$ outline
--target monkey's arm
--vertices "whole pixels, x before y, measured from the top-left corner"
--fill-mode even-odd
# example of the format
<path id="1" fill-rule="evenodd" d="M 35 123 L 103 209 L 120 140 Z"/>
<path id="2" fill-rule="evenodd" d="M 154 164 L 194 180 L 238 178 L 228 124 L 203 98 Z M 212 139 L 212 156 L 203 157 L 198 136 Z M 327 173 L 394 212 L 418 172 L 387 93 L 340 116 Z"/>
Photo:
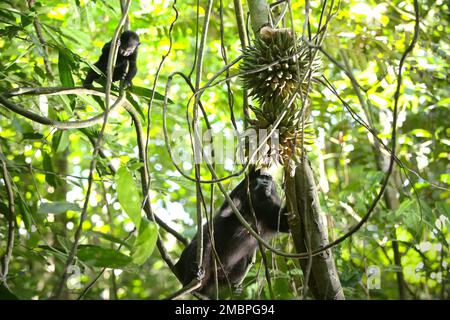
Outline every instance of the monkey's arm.
<path id="1" fill-rule="evenodd" d="M 277 213 L 277 218 L 279 213 L 279 226 L 278 231 L 288 233 L 289 231 L 288 217 L 287 206 L 286 206 L 281 210 L 282 211 Z M 278 228 L 278 224 L 277 222 L 277 226 Z"/>
<path id="2" fill-rule="evenodd" d="M 266 225 L 270 230 L 280 232 L 288 233 L 289 231 L 288 216 L 287 207 L 286 205 L 283 209 L 278 205 L 274 204 L 271 209 L 267 209 L 267 214 L 264 219 Z"/>
<path id="3" fill-rule="evenodd" d="M 195 276 L 194 267 L 195 263 L 196 243 L 195 241 L 191 241 L 191 243 L 184 249 L 180 258 L 175 265 L 176 275 L 182 284 L 185 285 L 189 283 Z"/>
<path id="4" fill-rule="evenodd" d="M 94 65 L 100 70 L 104 73 L 106 73 L 106 71 L 108 59 L 110 48 L 110 43 L 106 43 L 102 49 L 102 53 L 99 59 Z M 87 88 L 87 87 L 91 87 L 94 80 L 98 79 L 101 76 L 91 68 L 88 73 L 83 83 L 83 86 Z"/>
<path id="5" fill-rule="evenodd" d="M 100 76 L 93 70 L 91 68 L 87 75 L 84 81 L 83 82 L 83 87 L 88 88 L 92 86 L 93 81 L 99 78 Z"/>

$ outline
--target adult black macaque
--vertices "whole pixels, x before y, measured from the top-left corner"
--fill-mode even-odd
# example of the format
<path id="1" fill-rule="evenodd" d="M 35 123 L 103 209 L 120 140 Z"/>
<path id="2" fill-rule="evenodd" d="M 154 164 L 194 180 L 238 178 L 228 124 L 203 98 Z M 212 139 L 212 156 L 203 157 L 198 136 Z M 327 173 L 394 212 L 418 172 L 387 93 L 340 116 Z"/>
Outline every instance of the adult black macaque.
<path id="1" fill-rule="evenodd" d="M 131 86 L 133 77 L 137 74 L 137 67 L 136 62 L 139 44 L 139 36 L 133 31 L 124 31 L 118 41 L 119 49 L 113 75 L 113 81 L 122 80 L 124 81 L 124 87 Z M 94 65 L 106 75 L 108 59 L 111 46 L 111 41 L 102 47 L 102 53 L 98 61 Z M 92 69 L 90 69 L 82 85 L 87 88 L 92 87 L 92 83 L 101 76 Z M 126 69 L 128 64 L 128 70 Z"/>
<path id="2" fill-rule="evenodd" d="M 235 287 L 241 283 L 258 245 L 257 241 L 239 221 L 226 200 L 213 219 L 215 250 L 220 261 L 217 265 L 218 282 L 221 287 L 227 285 L 227 277 L 230 284 Z M 249 201 L 249 190 L 251 197 L 251 202 L 256 218 L 259 233 L 264 240 L 269 240 L 278 232 L 289 232 L 286 210 L 281 208 L 281 201 L 275 189 L 275 185 L 272 176 L 252 170 L 247 179 L 245 179 L 231 192 L 230 197 L 245 219 L 254 227 L 254 218 Z M 186 285 L 203 273 L 202 284 L 195 292 L 208 297 L 213 297 L 215 290 L 214 256 L 208 224 L 204 224 L 203 257 L 202 268 L 199 269 L 196 263 L 197 241 L 197 234 L 185 249 L 175 267 L 175 271 L 182 284 Z"/>

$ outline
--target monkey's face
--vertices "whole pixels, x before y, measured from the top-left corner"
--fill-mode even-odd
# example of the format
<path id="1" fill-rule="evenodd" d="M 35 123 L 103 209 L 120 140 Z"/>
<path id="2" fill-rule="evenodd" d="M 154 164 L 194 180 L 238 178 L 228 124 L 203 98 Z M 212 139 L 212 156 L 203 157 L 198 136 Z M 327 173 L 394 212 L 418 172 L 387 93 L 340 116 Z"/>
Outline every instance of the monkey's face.
<path id="1" fill-rule="evenodd" d="M 121 36 L 118 42 L 119 48 L 119 54 L 124 57 L 127 57 L 133 54 L 137 49 L 139 45 L 140 44 L 138 35 L 134 32 L 130 31 L 125 31 Z"/>
<path id="2" fill-rule="evenodd" d="M 255 179 L 253 188 L 255 196 L 256 196 L 257 200 L 263 200 L 268 198 L 271 196 L 273 188 L 274 188 L 274 184 L 271 176 L 267 175 L 260 175 Z"/>
<path id="3" fill-rule="evenodd" d="M 138 45 L 138 43 L 136 43 L 130 42 L 130 43 L 121 44 L 119 49 L 119 53 L 120 55 L 125 57 L 129 56 L 134 53 Z"/>

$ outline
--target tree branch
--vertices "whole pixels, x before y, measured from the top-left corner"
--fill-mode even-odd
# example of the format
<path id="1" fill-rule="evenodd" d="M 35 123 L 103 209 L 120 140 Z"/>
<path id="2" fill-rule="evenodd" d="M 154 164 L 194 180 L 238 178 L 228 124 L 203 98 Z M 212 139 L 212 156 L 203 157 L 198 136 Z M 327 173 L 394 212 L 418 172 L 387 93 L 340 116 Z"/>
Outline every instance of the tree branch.
<path id="1" fill-rule="evenodd" d="M 0 145 L 0 162 L 2 163 L 3 173 L 3 178 L 5 185 L 8 198 L 8 203 L 9 211 L 6 215 L 8 226 L 7 245 L 4 256 L 2 258 L 2 269 L 0 273 L 1 281 L 7 287 L 7 277 L 9 270 L 9 265 L 12 255 L 14 243 L 15 219 L 15 214 L 14 195 L 12 187 L 11 180 L 7 167 L 5 155 L 3 153 Z"/>

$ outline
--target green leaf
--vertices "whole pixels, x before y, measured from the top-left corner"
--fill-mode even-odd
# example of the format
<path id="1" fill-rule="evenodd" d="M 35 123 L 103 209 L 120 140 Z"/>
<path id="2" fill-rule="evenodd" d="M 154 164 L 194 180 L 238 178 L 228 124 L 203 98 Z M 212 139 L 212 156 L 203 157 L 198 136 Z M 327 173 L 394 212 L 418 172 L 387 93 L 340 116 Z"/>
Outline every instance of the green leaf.
<path id="1" fill-rule="evenodd" d="M 138 189 L 133 179 L 133 177 L 126 167 L 121 167 L 117 172 L 115 177 L 117 189 L 118 198 L 119 202 L 123 209 L 136 226 L 138 229 L 141 221 L 141 203 L 139 195 Z"/>
<path id="2" fill-rule="evenodd" d="M 9 209 L 7 205 L 1 202 L 0 203 L 0 213 L 5 216 L 7 216 L 7 215 L 9 211 Z"/>
<path id="3" fill-rule="evenodd" d="M 142 218 L 140 227 L 138 235 L 135 244 L 135 248 L 132 254 L 132 258 L 134 263 L 138 265 L 141 265 L 150 257 L 154 250 L 157 238 L 158 233 L 157 232 L 157 227 L 155 223 L 144 218 Z"/>
<path id="4" fill-rule="evenodd" d="M 70 144 L 69 133 L 67 130 L 58 130 L 54 135 L 52 141 L 52 146 L 54 151 L 57 152 L 63 152 L 68 148 Z"/>
<path id="5" fill-rule="evenodd" d="M 439 215 L 443 214 L 442 215 L 448 218 L 450 218 L 450 204 L 445 202 L 436 202 L 435 204 L 435 208 L 436 208 Z"/>
<path id="6" fill-rule="evenodd" d="M 31 230 L 31 213 L 29 208 L 27 204 L 23 201 L 22 197 L 18 197 L 18 203 L 19 211 L 23 221 L 26 228 L 30 233 Z"/>
<path id="7" fill-rule="evenodd" d="M 17 296 L 15 295 L 7 288 L 2 284 L 0 284 L 0 300 L 19 300 Z"/>
<path id="8" fill-rule="evenodd" d="M 44 139 L 44 136 L 42 134 L 35 132 L 26 132 L 28 133 L 24 133 L 22 137 L 23 140 L 39 140 Z"/>
<path id="9" fill-rule="evenodd" d="M 34 67 L 34 71 L 42 80 L 46 79 L 46 75 L 43 69 L 36 65 Z"/>
<path id="10" fill-rule="evenodd" d="M 71 105 L 73 98 L 70 98 L 74 95 L 60 95 L 56 98 L 59 100 L 61 100 L 62 105 L 65 110 L 68 111 L 72 112 L 73 110 Z M 49 113 L 53 113 L 54 111 L 55 110 L 50 110 Z M 59 116 L 59 114 L 57 113 L 53 116 Z"/>
<path id="11" fill-rule="evenodd" d="M 118 251 L 108 248 L 92 245 L 83 245 L 78 248 L 77 255 L 78 258 L 88 265 L 95 267 L 103 267 L 119 269 L 124 267 L 131 262 L 131 258 L 128 256 Z"/>
<path id="12" fill-rule="evenodd" d="M 35 131 L 35 128 L 29 124 L 19 120 L 18 118 L 14 117 L 12 120 L 11 126 L 14 130 L 16 133 L 33 132 Z"/>
<path id="13" fill-rule="evenodd" d="M 71 61 L 71 60 L 69 56 L 61 49 L 59 49 L 58 67 L 60 80 L 63 86 L 66 87 L 74 87 L 74 81 L 72 77 L 71 66 L 70 67 Z"/>
<path id="14" fill-rule="evenodd" d="M 89 234 L 95 236 L 95 237 L 104 239 L 114 243 L 120 244 L 131 250 L 132 248 L 132 246 L 130 244 L 123 240 L 119 238 L 106 233 L 95 231 L 88 230 L 87 229 L 86 234 Z"/>
<path id="15" fill-rule="evenodd" d="M 45 171 L 48 172 L 54 172 L 53 167 L 52 160 L 50 156 L 47 152 L 43 152 L 43 166 Z M 46 173 L 45 178 L 46 182 L 51 186 L 55 188 L 56 188 L 58 184 L 58 180 L 56 175 L 50 173 Z"/>
<path id="16" fill-rule="evenodd" d="M 400 206 L 396 212 L 396 216 L 401 216 L 403 220 L 405 225 L 416 239 L 419 239 L 423 229 L 422 227 L 427 226 L 430 230 L 433 228 L 432 219 L 432 212 L 429 206 L 424 202 L 419 202 L 415 199 L 411 199 L 402 202 Z"/>
<path id="17" fill-rule="evenodd" d="M 152 94 L 153 91 L 147 88 L 143 87 L 135 86 L 133 85 L 130 91 L 138 96 L 145 98 L 148 100 L 151 98 Z M 164 101 L 164 95 L 161 94 L 155 91 L 154 100 Z M 173 101 L 169 99 L 168 98 L 168 103 L 173 105 Z"/>
<path id="18" fill-rule="evenodd" d="M 38 209 L 38 213 L 41 214 L 46 214 L 50 213 L 55 214 L 60 214 L 70 210 L 73 211 L 80 211 L 80 206 L 79 208 L 78 204 L 66 202 L 52 202 L 48 203 L 41 203 Z"/>
<path id="19" fill-rule="evenodd" d="M 146 119 L 140 104 L 135 100 L 133 95 L 130 93 L 128 92 L 126 93 L 127 99 L 136 110 L 139 114 L 144 121 Z"/>
<path id="20" fill-rule="evenodd" d="M 432 134 L 428 131 L 423 129 L 415 129 L 410 131 L 410 134 L 414 135 L 418 137 L 428 138 L 432 138 Z"/>
<path id="21" fill-rule="evenodd" d="M 129 169 L 135 171 L 133 170 L 137 170 L 144 166 L 145 165 L 141 162 L 137 162 L 135 163 L 134 163 L 130 165 L 129 164 Z"/>

